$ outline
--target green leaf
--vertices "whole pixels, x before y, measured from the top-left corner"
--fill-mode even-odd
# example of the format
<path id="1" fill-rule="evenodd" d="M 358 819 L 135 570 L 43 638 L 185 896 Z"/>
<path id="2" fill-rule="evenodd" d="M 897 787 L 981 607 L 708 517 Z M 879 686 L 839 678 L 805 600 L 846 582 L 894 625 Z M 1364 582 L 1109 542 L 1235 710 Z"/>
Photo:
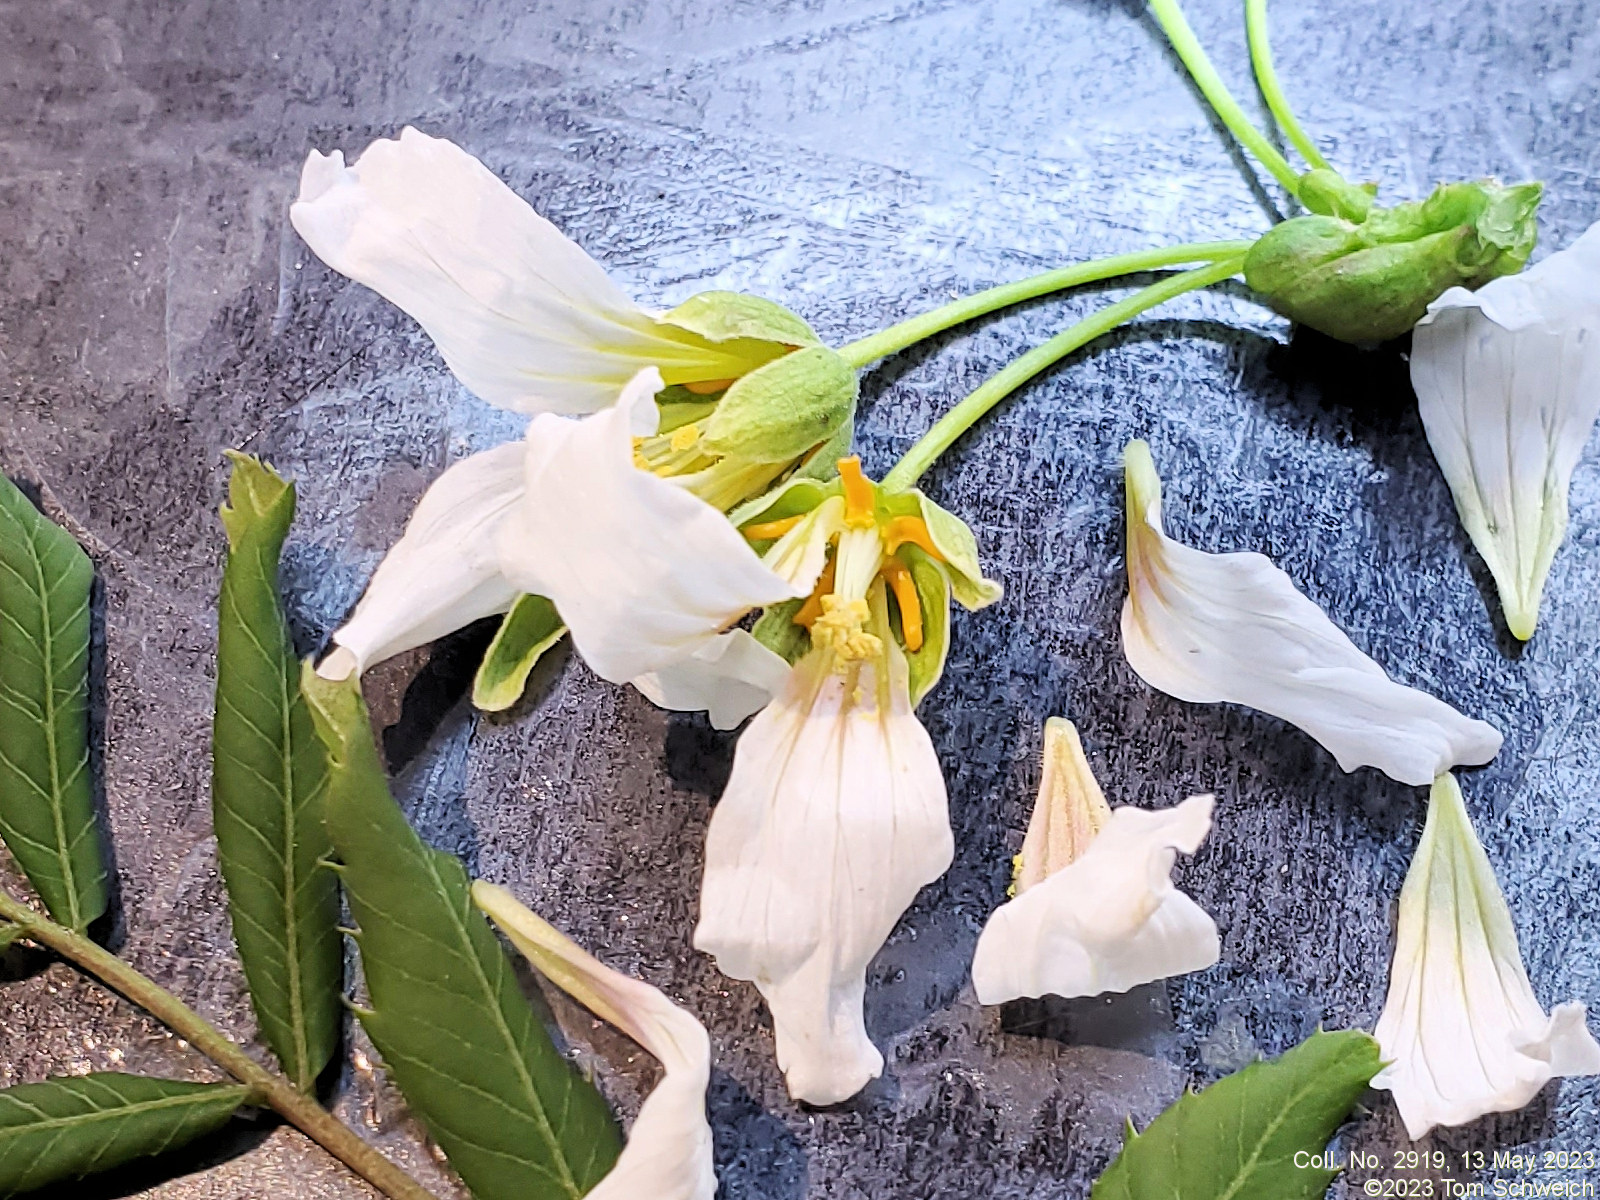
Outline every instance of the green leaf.
<path id="1" fill-rule="evenodd" d="M 476 674 L 472 698 L 475 708 L 492 712 L 508 709 L 520 699 L 531 671 L 541 658 L 567 631 L 553 604 L 544 597 L 526 594 L 519 598 L 506 615 Z"/>
<path id="2" fill-rule="evenodd" d="M 108 896 L 104 848 L 94 806 L 89 765 L 88 688 L 92 563 L 71 536 L 45 518 L 12 482 L 0 475 L 0 835 L 55 920 L 80 932 L 107 910 Z"/>
<path id="3" fill-rule="evenodd" d="M 278 596 L 279 556 L 295 511 L 295 489 L 257 459 L 229 452 L 233 465 L 229 501 L 219 512 L 230 542 L 219 603 L 217 681 L 213 752 L 213 812 L 221 869 L 227 886 L 233 930 L 263 1038 L 297 1088 L 309 1091 L 337 1049 L 342 1019 L 343 958 L 336 877 L 318 864 L 332 853 L 320 814 L 328 770 L 300 689 L 300 670 Z"/>
<path id="4" fill-rule="evenodd" d="M 355 683 L 323 681 L 307 671 L 304 687 L 331 763 L 325 818 L 339 858 L 372 1007 L 359 1015 L 397 1085 L 477 1200 L 576 1200 L 608 1173 L 620 1151 L 619 1132 L 598 1092 L 562 1057 L 517 983 L 509 956 L 471 900 L 468 876 L 458 859 L 425 846 L 392 799 L 375 749 L 365 707 Z"/>
<path id="5" fill-rule="evenodd" d="M 108 1170 L 138 1158 L 164 1153 L 221 1127 L 248 1098 L 251 1090 L 245 1086 L 179 1082 L 125 1074 L 101 1073 L 0 1089 L 0 1194 L 10 1195 Z"/>
<path id="6" fill-rule="evenodd" d="M 1296 1152 L 1319 1153 L 1347 1116 L 1381 1066 L 1377 1041 L 1361 1031 L 1319 1032 L 1277 1059 L 1254 1063 L 1196 1094 L 1185 1094 L 1139 1135 L 1129 1126 L 1124 1150 L 1093 1186 L 1091 1200 L 1320 1200 L 1337 1172 L 1293 1165 Z"/>

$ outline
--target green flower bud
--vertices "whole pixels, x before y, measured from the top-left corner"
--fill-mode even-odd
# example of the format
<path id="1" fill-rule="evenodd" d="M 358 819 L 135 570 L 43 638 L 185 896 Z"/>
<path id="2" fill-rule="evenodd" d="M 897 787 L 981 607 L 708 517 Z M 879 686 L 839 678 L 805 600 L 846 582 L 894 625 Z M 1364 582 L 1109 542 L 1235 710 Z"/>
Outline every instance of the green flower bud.
<path id="1" fill-rule="evenodd" d="M 1504 187 L 1492 181 L 1440 185 L 1428 199 L 1387 208 L 1371 207 L 1371 193 L 1347 183 L 1330 171 L 1315 171 L 1302 178 L 1303 199 L 1312 214 L 1282 222 L 1257 241 L 1245 259 L 1246 282 L 1281 314 L 1346 342 L 1378 342 L 1399 336 L 1413 327 L 1433 300 L 1453 285 L 1475 289 L 1494 278 L 1521 270 L 1538 237 L 1535 216 L 1543 185 L 1532 183 Z"/>
<path id="2" fill-rule="evenodd" d="M 786 462 L 795 460 L 831 438 L 853 415 L 858 389 L 857 373 L 837 354 L 823 345 L 800 348 L 743 376 L 727 389 L 704 425 L 704 448 L 711 453 L 761 462 Z"/>

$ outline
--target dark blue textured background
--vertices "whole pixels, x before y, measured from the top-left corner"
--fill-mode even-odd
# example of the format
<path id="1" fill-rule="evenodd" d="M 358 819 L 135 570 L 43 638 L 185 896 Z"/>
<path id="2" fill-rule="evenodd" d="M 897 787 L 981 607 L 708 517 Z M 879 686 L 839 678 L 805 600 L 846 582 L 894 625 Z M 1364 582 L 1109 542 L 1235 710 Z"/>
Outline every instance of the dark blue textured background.
<path id="1" fill-rule="evenodd" d="M 1177 703 L 1142 686 L 1120 657 L 1122 444 L 1147 436 L 1166 479 L 1170 532 L 1201 548 L 1265 550 L 1392 674 L 1504 729 L 1506 749 L 1463 787 L 1510 902 L 1540 1000 L 1600 1002 L 1599 790 L 1600 472 L 1584 463 L 1536 640 L 1514 652 L 1425 443 L 1398 351 L 1363 353 L 1299 335 L 1235 288 L 1183 299 L 1071 360 L 1006 406 L 929 476 L 929 491 L 970 522 L 1006 600 L 958 623 L 949 673 L 923 709 L 948 774 L 958 849 L 951 873 L 924 892 L 871 971 L 868 1024 L 890 1059 L 886 1078 L 840 1110 L 806 1112 L 785 1099 L 760 1000 L 689 948 L 705 819 L 731 761 L 732 739 L 599 682 L 564 654 L 537 674 L 534 700 L 504 719 L 478 720 L 457 699 L 481 632 L 383 667 L 371 689 L 405 805 L 428 837 L 705 1018 L 717 1049 L 711 1107 L 727 1198 L 1079 1198 L 1116 1149 L 1125 1114 L 1145 1122 L 1180 1092 L 1326 1026 L 1371 1025 L 1384 997 L 1395 898 L 1419 828 L 1423 795 L 1366 770 L 1347 777 L 1311 740 L 1268 717 Z M 285 219 L 309 147 L 355 150 L 409 122 L 461 142 L 595 255 L 643 302 L 669 304 L 710 286 L 757 291 L 793 307 L 836 343 L 968 291 L 1066 262 L 1175 241 L 1253 235 L 1274 197 L 1251 184 L 1138 3 L 1109 0 L 524 2 L 485 0 L 0 0 L 0 468 L 34 484 L 95 555 L 104 582 L 106 791 L 122 889 L 124 953 L 241 1037 L 253 1026 L 230 944 L 205 791 L 224 447 L 245 445 L 299 480 L 303 504 L 286 576 L 308 649 L 340 620 L 425 485 L 459 455 L 516 434 L 519 425 L 464 393 L 407 318 L 314 260 Z M 1600 3 L 1276 2 L 1273 32 L 1289 94 L 1338 167 L 1409 200 L 1443 177 L 1543 178 L 1545 247 L 1565 245 L 1600 214 Z M 1224 951 L 1216 968 L 1116 1000 L 980 1009 L 966 975 L 978 927 L 1002 894 L 1036 783 L 1041 721 L 1054 713 L 1075 719 L 1112 803 L 1165 805 L 1198 790 L 1218 793 L 1216 831 L 1178 878 L 1219 921 Z M 80 1069 L 208 1070 L 140 1014 L 61 968 L 14 962 L 0 998 L 0 1083 Z M 876 475 L 941 411 L 1005 362 L 1098 303 L 1100 295 L 1048 302 L 893 360 L 865 377 L 861 446 Z M 369 1194 L 295 1133 L 208 1145 L 185 1180 L 131 1172 L 93 1194 L 225 1199 Z M 1435 1137 L 1445 1152 L 1533 1145 L 1600 1151 L 1595 1080 L 1548 1088 L 1527 1111 Z M 653 1066 L 627 1041 L 558 1003 L 575 1046 L 628 1114 L 653 1082 Z M 431 1163 L 393 1090 L 356 1068 L 341 1110 L 420 1171 Z M 1192 21 L 1229 78 L 1248 96 L 1241 5 L 1192 0 Z M 1406 1142 L 1382 1100 L 1341 1144 L 1386 1153 Z"/>

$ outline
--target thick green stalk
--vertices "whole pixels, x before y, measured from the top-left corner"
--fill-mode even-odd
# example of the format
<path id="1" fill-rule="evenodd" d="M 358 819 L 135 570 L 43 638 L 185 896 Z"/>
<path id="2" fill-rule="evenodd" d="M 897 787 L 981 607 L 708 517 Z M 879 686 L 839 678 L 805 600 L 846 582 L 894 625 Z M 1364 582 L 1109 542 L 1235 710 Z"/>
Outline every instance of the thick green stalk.
<path id="1" fill-rule="evenodd" d="M 979 386 L 930 428 L 885 476 L 881 485 L 892 490 L 908 488 L 968 429 L 1015 390 L 1070 353 L 1140 313 L 1184 293 L 1227 279 L 1241 270 L 1245 256 L 1241 253 L 1216 263 L 1171 276 L 1145 288 L 1091 315 L 1016 360 Z"/>
<path id="2" fill-rule="evenodd" d="M 177 997 L 86 937 L 40 915 L 0 889 L 0 918 L 14 924 L 24 937 L 56 952 L 150 1013 L 242 1083 L 253 1089 L 255 1102 L 266 1104 L 392 1200 L 438 1200 L 433 1195 L 311 1098 L 295 1089 L 288 1080 L 260 1066 L 238 1046 Z"/>
<path id="3" fill-rule="evenodd" d="M 1298 196 L 1299 176 L 1284 157 L 1250 121 L 1214 68 L 1175 0 L 1150 0 L 1150 6 L 1175 50 L 1215 112 L 1233 134 L 1292 195 Z"/>
<path id="4" fill-rule="evenodd" d="M 1252 60 L 1259 89 L 1280 129 L 1312 167 L 1329 170 L 1333 169 L 1295 117 L 1278 79 L 1272 57 L 1267 22 L 1267 0 L 1245 0 L 1247 29 Z"/>
<path id="5" fill-rule="evenodd" d="M 1253 244 L 1244 240 L 1185 244 L 1125 254 L 1061 268 L 972 294 L 848 344 L 837 352 L 857 370 L 876 359 L 884 358 L 954 326 L 1016 304 L 1054 292 L 1135 273 L 1195 262 L 1213 262 L 1243 253 Z"/>

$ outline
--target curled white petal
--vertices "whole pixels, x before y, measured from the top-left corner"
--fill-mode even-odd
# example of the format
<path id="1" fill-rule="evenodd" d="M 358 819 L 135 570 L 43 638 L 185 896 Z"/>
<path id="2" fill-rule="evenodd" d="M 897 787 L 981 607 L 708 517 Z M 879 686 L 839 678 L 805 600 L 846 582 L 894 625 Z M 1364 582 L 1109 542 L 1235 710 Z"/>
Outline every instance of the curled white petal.
<path id="1" fill-rule="evenodd" d="M 1414 333 L 1410 372 L 1428 439 L 1450 487 L 1463 525 L 1494 576 L 1510 631 L 1524 641 L 1533 634 L 1546 578 L 1567 526 L 1569 482 L 1600 411 L 1600 227 L 1598 223 L 1568 249 L 1557 252 L 1523 273 L 1494 280 L 1474 293 L 1455 287 L 1436 300 Z"/>
<path id="2" fill-rule="evenodd" d="M 734 630 L 708 640 L 688 658 L 632 680 L 633 685 L 654 704 L 673 711 L 706 711 L 714 729 L 733 729 L 764 706 L 785 686 L 790 664 L 743 630 Z"/>
<path id="3" fill-rule="evenodd" d="M 1086 758 L 1075 726 L 1065 718 L 1051 717 L 1045 723 L 1042 773 L 1036 802 L 1016 865 L 1015 890 L 1019 895 L 1083 856 L 1112 814 Z"/>
<path id="4" fill-rule="evenodd" d="M 290 219 L 307 244 L 331 267 L 377 291 L 419 321 L 463 384 L 491 403 L 517 411 L 580 413 L 604 408 L 641 366 L 706 362 L 690 376 L 737 375 L 739 370 L 719 367 L 721 354 L 693 335 L 661 325 L 617 288 L 597 263 L 516 195 L 483 164 L 452 143 L 406 128 L 397 139 L 378 139 L 349 167 L 341 152 L 309 155 Z"/>
<path id="5" fill-rule="evenodd" d="M 835 1104 L 853 1095 L 883 1071 L 883 1057 L 865 1033 L 863 1006 L 866 968 L 920 888 L 946 871 L 954 855 L 945 785 L 931 741 L 911 709 L 905 663 L 891 646 L 883 658 L 864 664 L 854 678 L 831 670 L 826 656 L 815 651 L 796 665 L 784 693 L 754 719 L 740 739 L 729 783 L 710 820 L 696 947 L 715 955 L 724 974 L 756 983 L 773 1014 L 778 1061 L 793 1097 L 815 1104 Z"/>
<path id="6" fill-rule="evenodd" d="M 1434 784 L 1424 830 L 1401 894 L 1396 947 L 1387 1000 L 1375 1032 L 1386 1065 L 1372 1083 L 1392 1092 L 1410 1137 L 1420 1138 L 1436 1125 L 1461 1125 L 1488 1113 L 1519 1110 L 1553 1077 L 1600 1074 L 1600 1047 L 1587 1029 L 1582 1003 L 1561 1004 L 1547 1015 L 1535 997 L 1523 963 L 1511 916 L 1486 855 L 1472 827 L 1455 777 L 1443 774 Z"/>
<path id="7" fill-rule="evenodd" d="M 654 432 L 658 413 L 653 397 L 663 384 L 654 368 L 639 372 L 612 408 L 575 420 L 547 414 L 535 418 L 527 432 L 525 492 L 515 517 L 502 528 L 499 546 L 503 572 L 520 590 L 549 597 L 570 629 L 576 649 L 599 675 L 613 682 L 626 682 L 691 658 L 707 641 L 752 609 L 801 595 L 802 591 L 770 571 L 721 512 L 684 489 L 634 465 L 632 438 Z"/>
<path id="8" fill-rule="evenodd" d="M 520 593 L 501 573 L 497 548 L 498 529 L 522 499 L 525 449 L 520 441 L 468 457 L 446 470 L 421 498 L 402 538 L 382 560 L 349 622 L 334 634 L 333 641 L 347 653 L 331 655 L 318 671 L 330 677 L 362 672 L 369 666 L 401 652 L 425 644 L 481 618 L 507 611 Z"/>
<path id="9" fill-rule="evenodd" d="M 521 904 L 506 889 L 479 881 L 471 888 L 475 904 L 490 917 L 543 974 L 579 1002 L 635 1040 L 663 1064 L 664 1076 L 642 1105 L 620 1157 L 612 1169 L 586 1196 L 592 1200 L 712 1200 L 716 1192 L 712 1132 L 706 1116 L 705 1096 L 710 1074 L 710 1042 L 704 1026 L 690 1013 L 669 1001 L 658 989 L 610 969 Z"/>
<path id="10" fill-rule="evenodd" d="M 799 588 L 809 591 L 821 574 L 826 563 L 829 542 L 837 539 L 844 527 L 845 503 L 842 496 L 828 496 L 795 526 L 771 545 L 763 556 L 763 560 L 770 569 Z"/>
<path id="11" fill-rule="evenodd" d="M 1169 810 L 1115 809 L 1082 856 L 995 910 L 980 936 L 971 972 L 979 1002 L 992 1005 L 1016 998 L 1052 994 L 1070 998 L 1120 992 L 1154 980 L 1204 969 L 1219 960 L 1220 943 L 1215 923 L 1191 898 L 1174 887 L 1170 878 L 1177 852 L 1194 853 L 1210 828 L 1213 801 L 1211 796 L 1196 796 Z"/>
<path id="12" fill-rule="evenodd" d="M 1440 700 L 1392 681 L 1378 664 L 1364 654 L 1265 556 L 1254 553 L 1210 554 L 1181 545 L 1163 534 L 1159 483 L 1147 444 L 1133 441 L 1127 449 L 1129 594 L 1122 611 L 1123 650 L 1130 665 L 1149 684 L 1186 702 L 1243 704 L 1293 723 L 1330 750 L 1344 771 L 1373 765 L 1400 782 L 1422 787 L 1453 766 L 1485 764 L 1499 751 L 1503 736 L 1484 722 L 1468 718 Z"/>

